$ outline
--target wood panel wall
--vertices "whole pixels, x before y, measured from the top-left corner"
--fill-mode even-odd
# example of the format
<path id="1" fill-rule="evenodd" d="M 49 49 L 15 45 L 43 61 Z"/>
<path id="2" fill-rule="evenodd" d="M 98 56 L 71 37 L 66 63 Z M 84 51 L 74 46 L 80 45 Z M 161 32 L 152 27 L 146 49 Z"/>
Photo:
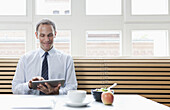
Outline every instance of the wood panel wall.
<path id="1" fill-rule="evenodd" d="M 138 94 L 165 105 L 170 106 L 170 59 L 100 59 L 80 58 L 74 58 L 75 69 L 77 77 L 78 83 L 78 89 L 82 90 L 86 90 L 90 95 L 92 89 L 99 88 L 103 88 L 108 87 L 114 83 L 118 83 L 118 84 L 114 89 L 115 94 Z M 0 94 L 12 94 L 11 88 L 11 84 L 15 71 L 17 65 L 18 59 L 14 58 L 1 58 L 0 61 Z"/>
<path id="2" fill-rule="evenodd" d="M 74 59 L 75 64 L 75 68 L 77 76 L 78 84 L 78 89 L 82 89 L 88 91 L 88 93 L 90 93 L 92 89 L 99 88 L 103 88 L 111 86 L 115 82 L 119 84 L 114 88 L 115 94 L 138 94 L 158 102 L 164 104 L 168 106 L 170 106 L 170 60 L 168 59 L 82 59 L 78 59 Z"/>

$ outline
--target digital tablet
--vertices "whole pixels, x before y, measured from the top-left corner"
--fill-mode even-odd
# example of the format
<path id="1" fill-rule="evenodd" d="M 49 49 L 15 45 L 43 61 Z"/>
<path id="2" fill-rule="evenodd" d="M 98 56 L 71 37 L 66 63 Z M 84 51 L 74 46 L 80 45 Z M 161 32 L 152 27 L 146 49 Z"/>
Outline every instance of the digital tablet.
<path id="1" fill-rule="evenodd" d="M 53 87 L 57 87 L 59 83 L 60 84 L 62 85 L 60 86 L 64 86 L 64 84 L 65 80 L 63 79 L 50 79 L 52 80 L 48 80 L 36 81 L 32 81 L 32 89 L 37 89 L 37 86 L 40 84 L 45 85 L 43 86 L 47 86 L 44 84 L 47 83 Z"/>

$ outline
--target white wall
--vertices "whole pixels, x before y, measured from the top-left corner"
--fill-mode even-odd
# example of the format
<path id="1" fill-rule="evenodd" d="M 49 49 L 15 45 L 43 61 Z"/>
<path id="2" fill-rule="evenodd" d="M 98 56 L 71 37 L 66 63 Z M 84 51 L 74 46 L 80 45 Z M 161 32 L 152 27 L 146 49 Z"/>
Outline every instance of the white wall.
<path id="1" fill-rule="evenodd" d="M 131 30 L 136 29 L 151 30 L 156 29 L 164 29 L 169 31 L 170 34 L 170 15 L 164 16 L 131 16 L 130 11 L 130 0 L 122 0 L 122 13 L 124 13 L 120 16 L 88 16 L 85 14 L 86 2 L 85 0 L 71 0 L 72 5 L 71 8 L 71 15 L 61 15 L 63 16 L 58 15 L 44 16 L 43 15 L 39 16 L 35 15 L 35 0 L 27 0 L 27 16 L 25 17 L 9 16 L 0 16 L 0 29 L 24 29 L 27 31 L 26 46 L 26 50 L 27 52 L 36 48 L 35 45 L 35 36 L 34 34 L 35 30 L 35 26 L 38 21 L 43 18 L 49 18 L 55 21 L 58 29 L 61 30 L 71 30 L 71 52 L 72 56 L 85 56 L 86 48 L 86 31 L 91 30 L 121 30 L 122 32 L 122 43 L 121 41 L 122 52 L 121 52 L 123 56 L 129 56 L 132 54 L 131 51 Z M 168 39 L 169 45 L 170 43 L 170 39 Z M 169 7 L 169 11 L 170 13 L 170 9 Z M 170 7 L 170 2 L 169 5 Z"/>

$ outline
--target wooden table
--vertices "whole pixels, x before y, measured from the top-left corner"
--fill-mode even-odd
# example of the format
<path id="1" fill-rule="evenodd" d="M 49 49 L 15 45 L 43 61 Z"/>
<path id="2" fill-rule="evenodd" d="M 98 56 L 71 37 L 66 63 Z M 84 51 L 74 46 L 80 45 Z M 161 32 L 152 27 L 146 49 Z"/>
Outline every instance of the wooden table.
<path id="1" fill-rule="evenodd" d="M 47 101 L 55 100 L 55 108 L 54 106 L 53 110 L 170 110 L 170 108 L 166 106 L 145 98 L 141 96 L 137 95 L 114 95 L 114 101 L 112 105 L 110 106 L 102 104 L 104 103 L 98 102 L 97 102 L 94 100 L 92 95 L 87 95 L 86 100 L 90 100 L 91 102 L 91 103 L 84 107 L 71 107 L 66 105 L 66 101 L 68 101 L 68 97 L 66 95 L 52 96 L 46 96 L 28 95 L 0 95 L 0 109 L 3 110 L 9 110 L 14 109 L 12 108 L 18 104 L 19 104 L 22 106 L 25 104 L 29 105 L 31 102 L 33 105 L 37 103 L 37 105 L 41 103 L 42 101 L 42 106 L 44 106 Z M 44 110 L 50 110 L 48 109 L 43 109 Z M 38 108 L 41 110 L 43 108 Z M 22 110 L 21 108 L 18 110 Z M 28 110 L 28 108 L 26 109 Z M 17 110 L 16 108 L 15 110 Z M 36 110 L 38 110 L 37 108 Z"/>

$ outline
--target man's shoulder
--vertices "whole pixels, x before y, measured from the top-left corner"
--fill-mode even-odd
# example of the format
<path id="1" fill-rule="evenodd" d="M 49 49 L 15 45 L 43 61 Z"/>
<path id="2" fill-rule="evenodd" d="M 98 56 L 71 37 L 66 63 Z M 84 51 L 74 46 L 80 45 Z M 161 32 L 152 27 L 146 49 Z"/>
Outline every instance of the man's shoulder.
<path id="1" fill-rule="evenodd" d="M 24 54 L 21 58 L 26 59 L 34 58 L 34 57 L 38 55 L 38 50 L 33 50 L 31 51 L 30 51 Z"/>
<path id="2" fill-rule="evenodd" d="M 66 58 L 69 59 L 67 58 L 71 59 L 72 58 L 71 55 L 70 55 L 59 50 L 55 49 L 55 55 L 58 57 L 62 58 Z"/>
<path id="3" fill-rule="evenodd" d="M 66 53 L 65 53 L 62 51 L 55 49 L 55 55 L 60 56 L 70 56 Z"/>

